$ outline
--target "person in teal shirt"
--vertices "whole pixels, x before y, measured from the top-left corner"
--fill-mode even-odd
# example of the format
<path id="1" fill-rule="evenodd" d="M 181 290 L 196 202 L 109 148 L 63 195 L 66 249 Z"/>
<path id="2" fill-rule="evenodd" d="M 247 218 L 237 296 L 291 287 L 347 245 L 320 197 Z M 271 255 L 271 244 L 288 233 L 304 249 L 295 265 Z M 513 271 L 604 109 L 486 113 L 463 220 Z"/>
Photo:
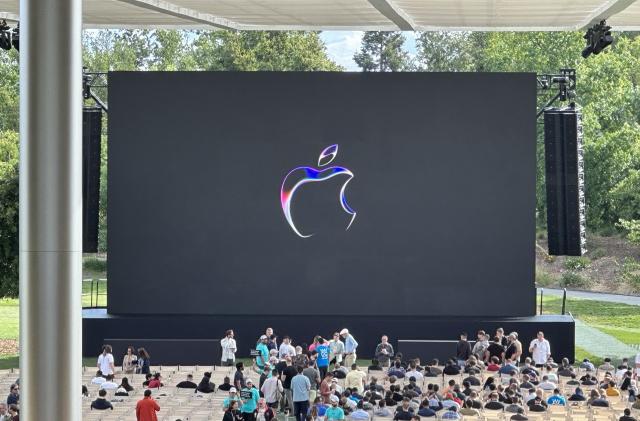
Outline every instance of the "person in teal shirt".
<path id="1" fill-rule="evenodd" d="M 254 413 L 257 407 L 258 401 L 260 397 L 257 389 L 253 387 L 252 379 L 246 379 L 246 387 L 242 389 L 240 393 L 240 397 L 243 403 L 241 409 L 244 421 L 255 421 L 255 415 Z"/>
<path id="2" fill-rule="evenodd" d="M 338 420 L 345 420 L 345 415 L 343 409 L 338 406 L 339 400 L 338 396 L 332 395 L 330 398 L 331 403 L 331 407 L 326 410 L 325 414 L 325 418 L 327 421 Z"/>
<path id="3" fill-rule="evenodd" d="M 242 404 L 242 402 L 239 396 L 235 387 L 231 387 L 229 391 L 229 396 L 224 399 L 223 404 L 223 409 L 227 409 L 232 401 L 236 401 L 240 404 Z"/>
<path id="4" fill-rule="evenodd" d="M 262 335 L 259 342 L 256 346 L 256 351 L 260 352 L 256 357 L 256 364 L 260 370 L 261 373 L 269 359 L 269 350 L 267 346 L 268 339 L 266 335 Z"/>

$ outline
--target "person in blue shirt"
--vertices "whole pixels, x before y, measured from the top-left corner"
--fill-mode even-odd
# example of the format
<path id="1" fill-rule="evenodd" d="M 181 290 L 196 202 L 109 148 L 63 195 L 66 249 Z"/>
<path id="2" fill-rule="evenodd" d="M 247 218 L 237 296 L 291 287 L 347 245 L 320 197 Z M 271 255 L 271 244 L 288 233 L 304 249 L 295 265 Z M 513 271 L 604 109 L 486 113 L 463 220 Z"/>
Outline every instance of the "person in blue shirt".
<path id="1" fill-rule="evenodd" d="M 350 333 L 348 329 L 341 329 L 340 335 L 345 341 L 345 357 L 344 362 L 345 366 L 349 367 L 356 362 L 357 358 L 356 351 L 357 351 L 358 343 L 355 339 Z"/>
<path id="2" fill-rule="evenodd" d="M 260 371 L 261 372 L 264 370 L 265 366 L 268 361 L 269 357 L 269 350 L 267 346 L 268 338 L 266 335 L 262 335 L 259 342 L 256 346 L 256 351 L 260 352 L 256 357 L 256 364 Z"/>
<path id="3" fill-rule="evenodd" d="M 318 343 L 315 349 L 317 353 L 316 365 L 320 373 L 320 378 L 323 379 L 325 378 L 327 373 L 330 360 L 329 357 L 330 352 L 330 348 L 327 342 L 324 338 L 319 338 Z"/>
<path id="4" fill-rule="evenodd" d="M 291 382 L 291 386 L 294 408 L 294 415 L 297 421 L 305 421 L 309 407 L 309 393 L 311 388 L 311 384 L 307 376 L 303 375 L 303 367 L 299 366 L 297 368 L 297 375 L 292 378 Z"/>
<path id="5" fill-rule="evenodd" d="M 553 396 L 552 394 L 547 400 L 547 404 L 552 405 L 557 405 L 564 406 L 566 405 L 566 401 L 565 397 L 561 394 L 560 390 L 556 388 L 553 392 Z"/>
<path id="6" fill-rule="evenodd" d="M 257 389 L 253 387 L 253 383 L 251 379 L 246 379 L 246 387 L 242 389 L 240 393 L 240 397 L 243 403 L 241 407 L 242 416 L 244 421 L 255 421 L 255 412 L 257 407 L 258 401 L 260 397 Z"/>

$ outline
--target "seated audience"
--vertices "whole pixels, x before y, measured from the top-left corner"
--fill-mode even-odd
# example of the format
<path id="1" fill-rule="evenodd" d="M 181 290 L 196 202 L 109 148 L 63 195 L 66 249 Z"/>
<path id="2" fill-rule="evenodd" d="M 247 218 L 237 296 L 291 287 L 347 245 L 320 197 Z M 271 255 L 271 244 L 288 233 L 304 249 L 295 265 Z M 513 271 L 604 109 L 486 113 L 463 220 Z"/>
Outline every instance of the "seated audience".
<path id="1" fill-rule="evenodd" d="M 636 418 L 631 416 L 631 411 L 629 408 L 625 408 L 623 414 L 619 419 L 619 421 L 637 421 Z"/>
<path id="2" fill-rule="evenodd" d="M 198 385 L 196 389 L 198 392 L 205 393 L 213 393 L 215 390 L 215 384 L 211 383 L 211 373 L 209 372 L 205 372 L 202 379 Z"/>
<path id="3" fill-rule="evenodd" d="M 194 382 L 193 381 L 193 376 L 192 374 L 188 374 L 186 378 L 187 379 L 180 382 L 176 385 L 177 388 L 190 389 L 197 389 L 198 385 Z M 219 387 L 219 390 L 228 391 L 232 388 L 229 377 L 225 377 L 226 384 L 230 387 L 224 389 L 221 387 Z M 222 386 L 225 384 L 221 385 Z"/>
<path id="4" fill-rule="evenodd" d="M 105 410 L 109 409 L 113 410 L 113 406 L 112 405 L 106 398 L 107 394 L 106 390 L 103 389 L 98 392 L 98 396 L 97 399 L 92 402 L 90 408 L 92 410 Z"/>

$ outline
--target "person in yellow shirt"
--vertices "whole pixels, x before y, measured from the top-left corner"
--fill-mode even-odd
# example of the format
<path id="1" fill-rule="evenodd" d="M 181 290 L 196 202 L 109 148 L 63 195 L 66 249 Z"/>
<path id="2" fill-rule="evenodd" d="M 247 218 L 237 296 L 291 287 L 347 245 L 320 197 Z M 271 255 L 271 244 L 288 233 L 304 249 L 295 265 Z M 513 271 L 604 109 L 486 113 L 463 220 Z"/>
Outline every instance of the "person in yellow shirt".
<path id="1" fill-rule="evenodd" d="M 614 381 L 610 381 L 608 386 L 606 389 L 606 396 L 611 397 L 619 397 L 620 395 L 620 391 L 618 390 Z"/>
<path id="2" fill-rule="evenodd" d="M 353 363 L 351 367 L 351 371 L 346 375 L 345 382 L 345 388 L 350 388 L 356 390 L 361 395 L 364 391 L 365 384 L 366 378 L 366 373 L 359 370 L 357 364 Z"/>

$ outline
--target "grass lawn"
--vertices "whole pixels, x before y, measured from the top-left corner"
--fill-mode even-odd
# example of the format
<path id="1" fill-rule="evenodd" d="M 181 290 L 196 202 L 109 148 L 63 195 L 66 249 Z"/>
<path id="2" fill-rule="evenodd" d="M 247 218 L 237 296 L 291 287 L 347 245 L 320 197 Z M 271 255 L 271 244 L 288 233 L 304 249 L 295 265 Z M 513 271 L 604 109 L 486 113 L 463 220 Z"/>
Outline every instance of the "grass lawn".
<path id="1" fill-rule="evenodd" d="M 574 317 L 616 338 L 622 342 L 631 345 L 640 344 L 640 308 L 636 306 L 608 302 L 571 298 L 567 298 L 566 311 L 571 313 Z M 548 314 L 557 314 L 561 312 L 562 298 L 553 296 L 545 296 L 543 299 L 543 313 Z"/>

